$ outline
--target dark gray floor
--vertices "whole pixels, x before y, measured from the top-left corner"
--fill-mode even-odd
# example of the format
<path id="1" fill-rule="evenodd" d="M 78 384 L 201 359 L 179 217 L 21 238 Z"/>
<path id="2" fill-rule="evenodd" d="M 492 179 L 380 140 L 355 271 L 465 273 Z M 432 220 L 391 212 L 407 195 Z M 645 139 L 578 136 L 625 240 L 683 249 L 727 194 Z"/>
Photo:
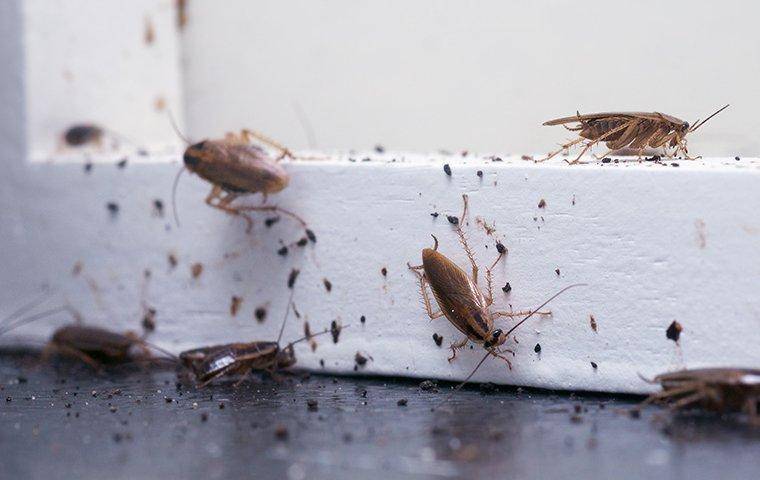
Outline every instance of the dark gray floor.
<path id="1" fill-rule="evenodd" d="M 760 470 L 760 430 L 747 426 L 741 416 L 724 418 L 699 413 L 657 419 L 662 409 L 646 409 L 638 420 L 619 411 L 635 404 L 639 399 L 572 395 L 502 388 L 498 391 L 475 386 L 457 393 L 446 412 L 429 410 L 446 393 L 420 390 L 419 382 L 372 379 L 292 376 L 280 383 L 260 379 L 235 389 L 227 382 L 200 390 L 187 385 L 178 386 L 174 369 L 118 367 L 99 376 L 75 363 L 41 365 L 31 353 L 0 353 L 0 478 L 238 478 L 244 476 L 279 479 L 463 477 L 474 478 L 689 478 L 758 478 Z M 306 404 L 311 398 L 319 403 L 314 412 Z M 406 407 L 396 404 L 401 399 L 408 399 Z"/>

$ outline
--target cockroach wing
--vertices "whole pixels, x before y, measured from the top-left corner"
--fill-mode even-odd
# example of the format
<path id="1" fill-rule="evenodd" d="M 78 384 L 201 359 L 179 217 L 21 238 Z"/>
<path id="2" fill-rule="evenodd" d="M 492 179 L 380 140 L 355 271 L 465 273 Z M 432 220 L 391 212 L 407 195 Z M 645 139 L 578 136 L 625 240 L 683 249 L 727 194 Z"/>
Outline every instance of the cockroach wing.
<path id="1" fill-rule="evenodd" d="M 542 124 L 545 126 L 551 126 L 582 121 L 590 121 L 604 119 L 627 119 L 640 118 L 660 122 L 665 121 L 679 125 L 683 124 L 685 121 L 672 116 L 655 112 L 602 112 L 597 113 L 577 115 L 559 118 L 547 121 Z"/>
<path id="2" fill-rule="evenodd" d="M 490 319 L 486 312 L 485 300 L 479 289 L 464 271 L 443 255 L 431 249 L 424 249 L 423 254 L 423 263 L 426 277 L 437 302 L 447 319 L 459 330 L 473 340 L 482 341 L 491 328 Z"/>

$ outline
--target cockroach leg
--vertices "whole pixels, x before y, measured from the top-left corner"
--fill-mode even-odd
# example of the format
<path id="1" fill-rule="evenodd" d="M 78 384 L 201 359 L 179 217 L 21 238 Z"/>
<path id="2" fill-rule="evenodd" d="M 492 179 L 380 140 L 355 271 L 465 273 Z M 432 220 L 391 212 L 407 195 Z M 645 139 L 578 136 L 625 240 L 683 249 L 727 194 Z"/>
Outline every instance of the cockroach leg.
<path id="1" fill-rule="evenodd" d="M 496 311 L 492 312 L 492 317 L 505 317 L 512 318 L 526 315 L 532 312 L 530 309 L 525 311 L 510 312 L 502 311 Z M 550 311 L 538 311 L 533 314 L 544 316 L 549 316 L 553 313 L 549 310 Z"/>
<path id="2" fill-rule="evenodd" d="M 506 356 L 502 355 L 495 350 L 497 349 L 490 349 L 489 352 L 495 357 L 501 359 L 507 363 L 509 370 L 512 370 L 512 366 L 511 362 Z M 510 352 L 514 355 L 515 354 L 511 350 L 507 350 Z"/>
<path id="3" fill-rule="evenodd" d="M 677 401 L 670 406 L 670 409 L 674 411 L 682 408 L 693 403 L 700 401 L 706 397 L 703 391 L 699 391 L 692 394 L 682 398 Z"/>
<path id="4" fill-rule="evenodd" d="M 479 270 L 473 253 L 468 243 L 462 226 L 466 217 L 468 206 L 468 196 L 464 194 L 462 195 L 463 201 L 463 211 L 459 222 L 456 227 L 456 232 L 459 238 L 461 244 L 472 266 L 472 277 L 473 281 L 477 286 L 478 282 L 478 276 Z"/>
<path id="5" fill-rule="evenodd" d="M 439 309 L 437 312 L 434 312 L 432 308 L 432 303 L 430 300 L 427 289 L 427 282 L 423 273 L 420 273 L 418 270 L 425 268 L 422 265 L 418 266 L 413 266 L 407 263 L 409 269 L 413 271 L 418 277 L 420 288 L 426 311 L 431 320 L 433 320 L 444 316 L 443 311 Z"/>
<path id="6" fill-rule="evenodd" d="M 295 158 L 291 151 L 285 147 L 277 142 L 257 132 L 252 131 L 247 129 L 243 129 L 240 134 L 241 138 L 248 143 L 252 139 L 258 140 L 280 151 L 281 153 L 277 160 L 280 160 L 284 158 Z"/>
<path id="7" fill-rule="evenodd" d="M 466 337 L 461 340 L 450 345 L 450 348 L 452 352 L 452 356 L 448 358 L 448 362 L 451 363 L 457 356 L 457 350 L 462 349 L 466 344 L 470 340 Z"/>
<path id="8" fill-rule="evenodd" d="M 250 366 L 248 368 L 244 369 L 244 370 L 241 377 L 238 381 L 234 383 L 233 388 L 238 388 L 244 381 L 248 379 L 249 376 L 252 372 L 253 368 L 254 367 Z"/>
<path id="9" fill-rule="evenodd" d="M 223 211 L 229 214 L 242 217 L 246 223 L 246 232 L 248 233 L 252 230 L 253 224 L 253 219 L 248 215 L 239 210 L 239 208 L 230 206 L 230 203 L 235 200 L 238 196 L 237 194 L 227 192 L 226 196 L 221 196 L 225 192 L 223 188 L 215 184 L 205 200 L 208 205 L 212 207 Z"/>
<path id="10" fill-rule="evenodd" d="M 103 368 L 102 364 L 90 356 L 83 352 L 65 345 L 49 345 L 45 347 L 45 350 L 50 349 L 47 355 L 48 358 L 53 351 L 58 353 L 71 356 L 78 359 L 91 367 L 98 372 L 101 372 Z"/>
<path id="11" fill-rule="evenodd" d="M 234 207 L 235 210 L 239 212 L 252 211 L 262 211 L 277 212 L 283 215 L 288 216 L 299 222 L 303 227 L 307 227 L 307 223 L 299 216 L 293 212 L 285 209 L 278 206 L 270 205 L 260 205 L 258 206 L 246 206 Z"/>
<path id="12" fill-rule="evenodd" d="M 486 278 L 487 284 L 488 296 L 486 300 L 486 306 L 491 306 L 493 303 L 493 277 L 492 270 L 501 259 L 505 253 L 499 253 L 496 259 L 490 267 L 486 271 Z"/>

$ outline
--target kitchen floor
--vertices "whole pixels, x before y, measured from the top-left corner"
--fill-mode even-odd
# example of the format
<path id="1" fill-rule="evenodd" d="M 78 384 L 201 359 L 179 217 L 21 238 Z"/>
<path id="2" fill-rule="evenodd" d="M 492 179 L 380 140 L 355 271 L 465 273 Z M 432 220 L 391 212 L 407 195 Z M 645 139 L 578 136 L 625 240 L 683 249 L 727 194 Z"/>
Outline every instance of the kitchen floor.
<path id="1" fill-rule="evenodd" d="M 36 352 L 2 350 L 0 360 L 0 478 L 88 479 L 183 478 L 234 478 L 245 477 L 282 479 L 395 478 L 603 478 L 756 478 L 760 467 L 760 429 L 749 426 L 741 415 L 724 417 L 695 412 L 673 416 L 659 407 L 646 407 L 637 418 L 628 412 L 641 398 L 561 393 L 473 384 L 456 393 L 443 409 L 430 411 L 451 389 L 450 383 L 432 387 L 413 380 L 292 374 L 278 382 L 257 376 L 235 388 L 230 380 L 199 389 L 179 377 L 172 366 L 112 366 L 100 374 L 75 362 L 64 360 L 42 363 Z"/>

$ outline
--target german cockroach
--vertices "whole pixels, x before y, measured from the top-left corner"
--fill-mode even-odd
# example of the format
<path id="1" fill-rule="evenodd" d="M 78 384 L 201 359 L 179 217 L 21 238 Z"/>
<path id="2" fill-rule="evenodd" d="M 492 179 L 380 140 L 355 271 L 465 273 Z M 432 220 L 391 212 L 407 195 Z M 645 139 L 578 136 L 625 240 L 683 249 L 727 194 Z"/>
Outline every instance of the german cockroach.
<path id="1" fill-rule="evenodd" d="M 514 317 L 537 313 L 547 315 L 551 312 L 490 311 L 489 307 L 493 304 L 492 270 L 505 253 L 506 249 L 499 249 L 498 257 L 486 271 L 487 296 L 483 294 L 478 285 L 479 268 L 462 229 L 467 214 L 468 198 L 463 194 L 464 206 L 462 216 L 454 222 L 455 217 L 449 220 L 453 225 L 472 267 L 471 277 L 452 261 L 438 251 L 438 239 L 433 235 L 435 243 L 433 248 L 425 248 L 422 252 L 422 265 L 417 266 L 407 265 L 418 277 L 426 311 L 431 319 L 445 317 L 466 336 L 462 340 L 451 344 L 452 355 L 448 361 L 452 361 L 456 356 L 457 350 L 463 348 L 469 340 L 481 344 L 494 356 L 503 359 L 511 370 L 511 362 L 501 352 L 500 346 L 506 342 L 508 333 L 499 328 L 494 328 L 494 319 L 500 317 Z M 434 311 L 427 290 L 428 284 L 439 306 L 439 311 Z M 504 351 L 514 354 L 510 349 Z"/>
<path id="2" fill-rule="evenodd" d="M 330 332 L 327 330 L 306 336 L 287 344 L 284 348 L 279 347 L 292 302 L 292 294 L 288 303 L 277 341 L 258 341 L 246 343 L 234 343 L 193 349 L 181 352 L 179 358 L 183 365 L 192 371 L 199 383 L 199 387 L 203 387 L 217 378 L 228 375 L 242 375 L 235 385 L 241 384 L 253 370 L 266 371 L 275 376 L 277 371 L 293 366 L 297 362 L 293 346 L 300 342 Z"/>
<path id="3" fill-rule="evenodd" d="M 689 157 L 687 148 L 686 135 L 698 129 L 714 116 L 730 106 L 726 105 L 702 121 L 697 120 L 692 127 L 688 122 L 675 117 L 657 112 L 610 112 L 582 115 L 577 112 L 575 116 L 565 117 L 547 121 L 543 125 L 547 126 L 562 125 L 570 131 L 578 132 L 579 138 L 562 145 L 559 149 L 548 154 L 546 158 L 536 161 L 545 161 L 574 145 L 584 142 L 582 152 L 570 164 L 578 163 L 583 154 L 596 144 L 603 141 L 610 151 L 598 158 L 606 157 L 610 153 L 626 148 L 637 152 L 640 158 L 647 147 L 655 149 L 662 148 L 666 157 L 672 157 L 682 152 L 687 160 L 700 157 Z"/>
<path id="4" fill-rule="evenodd" d="M 175 200 L 175 193 L 181 173 L 186 169 L 196 174 L 214 185 L 204 201 L 210 206 L 245 219 L 247 226 L 246 231 L 250 232 L 254 222 L 247 212 L 256 211 L 278 212 L 296 220 L 306 229 L 306 222 L 295 213 L 274 205 L 265 205 L 268 195 L 280 192 L 289 184 L 290 176 L 279 162 L 285 158 L 296 158 L 287 148 L 261 134 L 245 129 L 238 134 L 229 133 L 224 139 L 211 140 L 207 139 L 193 144 L 181 134 L 172 119 L 172 124 L 178 134 L 188 145 L 183 155 L 184 166 L 178 173 L 173 184 L 172 198 L 175 220 L 179 226 Z M 240 196 L 262 193 L 263 199 L 262 204 L 255 206 L 236 206 L 231 204 Z M 273 157 L 262 147 L 253 143 L 253 139 L 280 151 L 279 156 Z"/>
<path id="5" fill-rule="evenodd" d="M 698 405 L 708 410 L 719 412 L 731 412 L 742 411 L 749 415 L 750 422 L 755 425 L 760 425 L 760 370 L 756 369 L 734 368 L 704 368 L 700 369 L 690 369 L 657 375 L 651 380 L 641 377 L 649 383 L 659 383 L 663 390 L 652 394 L 638 406 L 637 410 L 650 403 L 668 404 L 673 411 L 691 406 Z"/>

